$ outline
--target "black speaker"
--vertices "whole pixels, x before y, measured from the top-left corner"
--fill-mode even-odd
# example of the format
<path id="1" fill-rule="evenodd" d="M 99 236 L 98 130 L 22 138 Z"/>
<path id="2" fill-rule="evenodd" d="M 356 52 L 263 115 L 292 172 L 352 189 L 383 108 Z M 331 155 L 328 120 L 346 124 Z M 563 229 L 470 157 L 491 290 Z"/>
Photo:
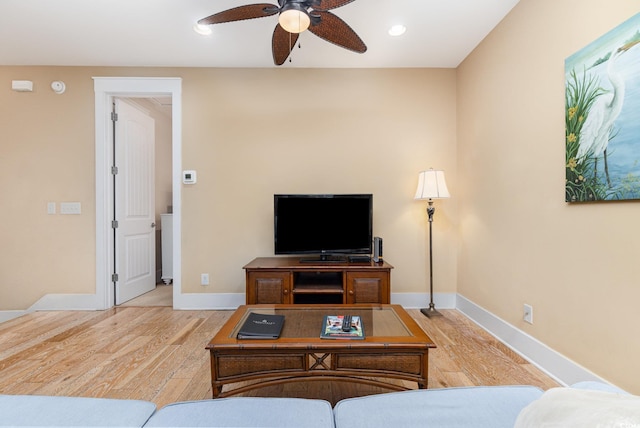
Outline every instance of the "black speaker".
<path id="1" fill-rule="evenodd" d="M 383 261 L 383 239 L 379 237 L 374 237 L 373 248 L 374 246 L 374 254 L 373 258 L 374 262 L 379 263 Z"/>

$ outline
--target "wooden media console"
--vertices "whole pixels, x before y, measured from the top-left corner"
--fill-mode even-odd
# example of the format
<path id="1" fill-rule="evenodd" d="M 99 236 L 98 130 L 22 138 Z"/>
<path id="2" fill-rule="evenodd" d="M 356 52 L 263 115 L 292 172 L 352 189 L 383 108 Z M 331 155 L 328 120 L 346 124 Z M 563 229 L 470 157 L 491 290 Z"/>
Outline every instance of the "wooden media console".
<path id="1" fill-rule="evenodd" d="M 365 303 L 390 304 L 390 273 L 393 266 L 385 262 L 377 263 L 372 261 L 364 263 L 309 261 L 296 257 L 264 257 L 255 259 L 245 266 L 246 276 L 246 304 L 355 304 Z"/>

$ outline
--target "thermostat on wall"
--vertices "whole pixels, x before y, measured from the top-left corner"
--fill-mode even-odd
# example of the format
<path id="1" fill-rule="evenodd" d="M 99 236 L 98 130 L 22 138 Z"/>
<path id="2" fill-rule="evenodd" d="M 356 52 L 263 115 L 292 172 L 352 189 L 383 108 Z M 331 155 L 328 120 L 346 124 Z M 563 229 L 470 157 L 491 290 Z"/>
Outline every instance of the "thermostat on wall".
<path id="1" fill-rule="evenodd" d="M 184 171 L 183 172 L 183 183 L 186 184 L 195 184 L 197 180 L 196 170 L 186 170 Z"/>

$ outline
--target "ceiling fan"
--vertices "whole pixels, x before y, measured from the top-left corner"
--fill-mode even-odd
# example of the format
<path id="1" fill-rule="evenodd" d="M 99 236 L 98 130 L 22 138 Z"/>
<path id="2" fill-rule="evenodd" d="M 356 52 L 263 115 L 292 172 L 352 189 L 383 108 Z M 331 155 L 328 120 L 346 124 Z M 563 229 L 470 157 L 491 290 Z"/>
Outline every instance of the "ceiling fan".
<path id="1" fill-rule="evenodd" d="M 289 56 L 298 39 L 300 33 L 306 30 L 327 41 L 349 50 L 359 53 L 364 53 L 367 49 L 365 44 L 350 26 L 337 16 L 329 11 L 355 1 L 356 0 L 278 0 L 278 5 L 266 3 L 252 4 L 237 7 L 220 12 L 199 20 L 198 25 L 209 25 L 265 17 L 279 14 L 279 21 L 274 30 L 272 40 L 272 48 L 274 63 L 281 66 Z"/>

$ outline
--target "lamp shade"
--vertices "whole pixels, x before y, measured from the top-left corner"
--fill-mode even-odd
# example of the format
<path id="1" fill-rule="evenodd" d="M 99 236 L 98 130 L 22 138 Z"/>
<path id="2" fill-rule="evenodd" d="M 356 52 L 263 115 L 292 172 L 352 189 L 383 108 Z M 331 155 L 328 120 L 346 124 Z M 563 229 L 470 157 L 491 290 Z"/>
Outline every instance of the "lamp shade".
<path id="1" fill-rule="evenodd" d="M 289 33 L 301 33 L 308 29 L 310 22 L 310 18 L 307 10 L 297 3 L 289 3 L 279 15 L 279 25 Z"/>
<path id="2" fill-rule="evenodd" d="M 419 173 L 418 186 L 414 198 L 418 200 L 427 199 L 449 198 L 450 196 L 449 192 L 447 188 L 444 173 L 444 171 L 430 169 Z"/>

